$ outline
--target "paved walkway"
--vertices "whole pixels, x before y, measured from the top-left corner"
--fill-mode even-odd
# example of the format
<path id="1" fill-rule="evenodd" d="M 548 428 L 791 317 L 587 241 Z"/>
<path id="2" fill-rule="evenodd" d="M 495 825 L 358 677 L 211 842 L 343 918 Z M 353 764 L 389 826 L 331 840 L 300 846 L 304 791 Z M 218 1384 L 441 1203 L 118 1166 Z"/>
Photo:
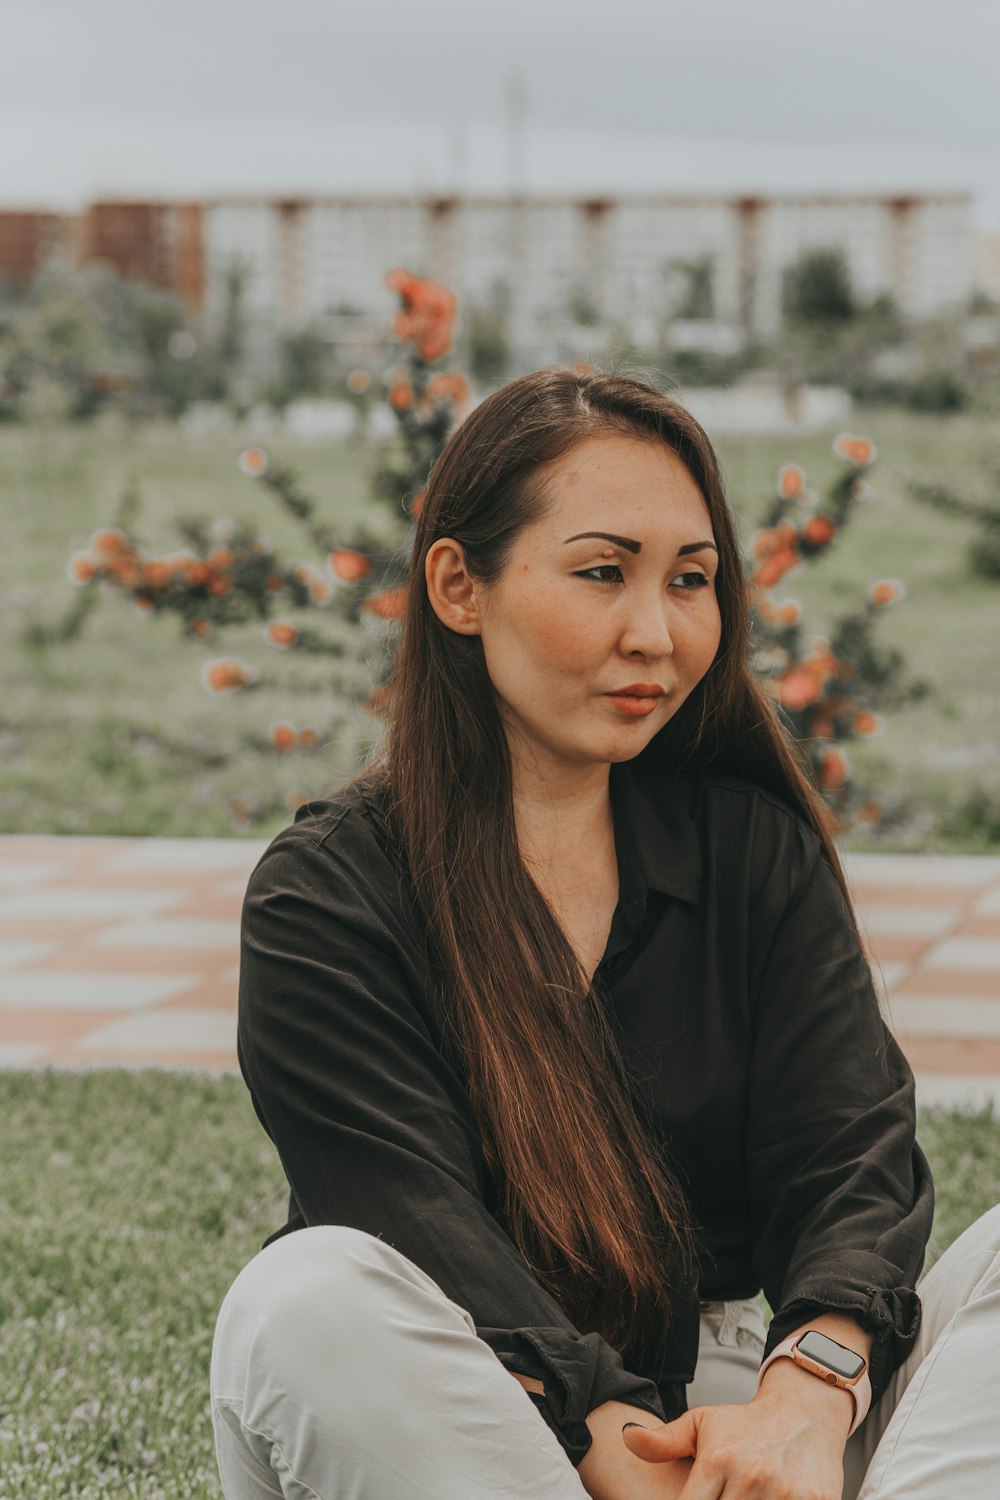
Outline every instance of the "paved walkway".
<path id="1" fill-rule="evenodd" d="M 147 1065 L 217 1071 L 234 1069 L 239 915 L 246 881 L 264 845 L 259 841 L 27 837 L 0 837 L 0 1067 Z M 915 1070 L 921 1102 L 1000 1106 L 1000 858 L 852 855 L 846 861 L 871 953 L 881 971 L 891 1022 Z"/>

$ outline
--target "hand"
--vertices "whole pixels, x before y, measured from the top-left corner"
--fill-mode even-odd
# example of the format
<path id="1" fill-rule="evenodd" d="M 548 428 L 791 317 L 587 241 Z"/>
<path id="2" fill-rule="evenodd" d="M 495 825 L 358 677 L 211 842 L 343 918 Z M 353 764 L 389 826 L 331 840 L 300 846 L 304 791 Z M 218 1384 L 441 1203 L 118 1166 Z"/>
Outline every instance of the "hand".
<path id="1" fill-rule="evenodd" d="M 851 1412 L 828 1398 L 835 1396 L 849 1404 L 851 1399 L 806 1376 L 816 1386 L 816 1392 L 784 1382 L 766 1383 L 756 1398 L 746 1404 L 697 1407 L 673 1422 L 652 1429 L 641 1425 L 624 1427 L 622 1440 L 632 1453 L 652 1464 L 685 1458 L 695 1459 L 678 1500 L 781 1500 L 841 1500 L 843 1481 L 843 1453 Z M 792 1370 L 792 1374 L 802 1379 L 801 1371 Z"/>

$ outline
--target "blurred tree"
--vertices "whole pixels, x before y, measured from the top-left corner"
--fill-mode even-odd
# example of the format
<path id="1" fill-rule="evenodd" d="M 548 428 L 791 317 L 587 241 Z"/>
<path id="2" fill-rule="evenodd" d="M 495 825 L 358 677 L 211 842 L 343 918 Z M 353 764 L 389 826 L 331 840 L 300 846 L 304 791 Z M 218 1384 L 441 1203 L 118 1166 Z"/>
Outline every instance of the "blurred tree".
<path id="1" fill-rule="evenodd" d="M 795 323 L 837 323 L 849 321 L 857 310 L 845 256 L 838 248 L 805 251 L 796 262 L 785 270 L 783 282 L 783 307 L 786 316 Z"/>

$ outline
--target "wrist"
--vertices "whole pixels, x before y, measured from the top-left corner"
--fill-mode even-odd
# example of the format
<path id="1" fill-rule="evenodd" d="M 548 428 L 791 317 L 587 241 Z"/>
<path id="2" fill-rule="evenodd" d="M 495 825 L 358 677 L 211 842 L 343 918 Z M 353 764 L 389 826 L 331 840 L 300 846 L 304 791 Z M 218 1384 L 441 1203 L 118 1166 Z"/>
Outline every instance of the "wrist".
<path id="1" fill-rule="evenodd" d="M 791 1408 L 808 1415 L 810 1422 L 819 1424 L 826 1430 L 846 1440 L 852 1425 L 855 1413 L 855 1401 L 850 1392 L 843 1388 L 826 1384 L 790 1359 L 783 1358 L 775 1361 L 764 1373 L 754 1401 L 762 1406 Z"/>

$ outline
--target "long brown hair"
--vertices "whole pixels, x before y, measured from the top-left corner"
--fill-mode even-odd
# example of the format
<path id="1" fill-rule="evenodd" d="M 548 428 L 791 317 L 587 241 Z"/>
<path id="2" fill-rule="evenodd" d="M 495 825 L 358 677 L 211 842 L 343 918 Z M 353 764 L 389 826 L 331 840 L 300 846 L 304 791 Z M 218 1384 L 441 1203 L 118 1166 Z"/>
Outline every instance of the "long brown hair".
<path id="1" fill-rule="evenodd" d="M 479 636 L 453 632 L 439 620 L 428 598 L 423 564 L 432 542 L 446 536 L 462 544 L 468 573 L 487 587 L 500 578 L 517 534 L 543 512 L 544 466 L 595 432 L 627 433 L 663 443 L 683 460 L 705 499 L 720 554 L 716 586 L 722 624 L 720 647 L 709 672 L 639 758 L 672 767 L 694 762 L 750 777 L 798 810 L 819 836 L 844 888 L 822 803 L 812 791 L 748 665 L 748 597 L 743 561 L 715 454 L 702 428 L 680 403 L 633 377 L 547 368 L 515 380 L 485 399 L 454 433 L 432 472 L 415 530 L 407 608 L 398 645 L 385 744 L 360 777 L 380 786 L 411 876 L 433 971 L 439 976 L 465 1061 L 486 1164 L 499 1190 L 499 1207 L 509 1232 L 537 1276 L 580 1327 L 598 1330 L 620 1349 L 639 1333 L 646 1341 L 666 1336 L 672 1305 L 692 1278 L 692 1235 L 685 1200 L 661 1148 L 635 1104 L 608 1017 L 556 919 L 521 858 L 515 826 L 510 758 Z"/>

